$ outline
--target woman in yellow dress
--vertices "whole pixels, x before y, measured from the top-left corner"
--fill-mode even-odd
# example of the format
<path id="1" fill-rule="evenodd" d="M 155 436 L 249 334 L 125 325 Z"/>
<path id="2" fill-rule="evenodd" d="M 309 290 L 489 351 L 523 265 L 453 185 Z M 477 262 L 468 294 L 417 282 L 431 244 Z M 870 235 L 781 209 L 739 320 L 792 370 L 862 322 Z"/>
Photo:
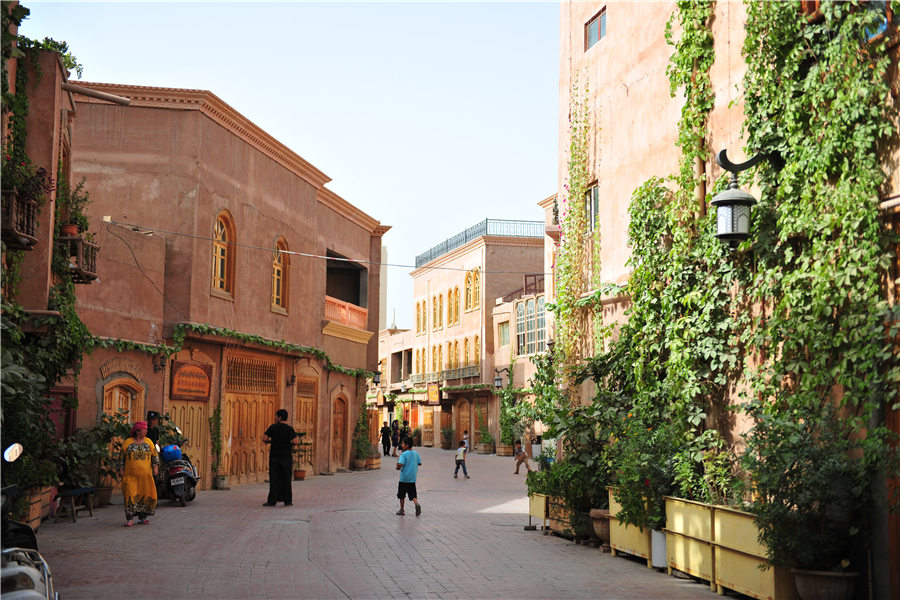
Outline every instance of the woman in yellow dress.
<path id="1" fill-rule="evenodd" d="M 118 467 L 125 507 L 126 527 L 132 527 L 136 518 L 140 524 L 149 524 L 149 516 L 154 514 L 157 503 L 155 479 L 159 466 L 159 460 L 155 445 L 146 435 L 147 423 L 139 420 L 131 427 L 131 437 L 125 440 Z"/>

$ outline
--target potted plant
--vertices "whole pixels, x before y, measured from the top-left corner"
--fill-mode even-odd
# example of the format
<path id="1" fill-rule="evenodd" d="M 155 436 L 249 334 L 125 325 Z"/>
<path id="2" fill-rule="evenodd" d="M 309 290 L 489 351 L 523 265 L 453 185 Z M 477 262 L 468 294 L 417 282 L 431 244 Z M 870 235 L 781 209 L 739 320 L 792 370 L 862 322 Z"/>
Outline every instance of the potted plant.
<path id="1" fill-rule="evenodd" d="M 365 470 L 367 461 L 370 451 L 370 443 L 368 437 L 368 426 L 365 420 L 365 413 L 361 410 L 362 414 L 357 424 L 354 432 L 353 451 L 353 455 L 351 459 L 351 468 L 354 470 Z"/>
<path id="2" fill-rule="evenodd" d="M 748 437 L 748 449 L 744 458 L 754 494 L 750 512 L 754 513 L 760 541 L 766 549 L 768 561 L 772 566 L 791 568 L 800 598 L 816 598 L 822 589 L 831 589 L 829 598 L 851 598 L 860 568 L 865 559 L 865 544 L 872 526 L 868 514 L 876 502 L 872 487 L 877 472 L 894 472 L 896 452 L 877 429 L 866 431 L 854 428 L 853 420 L 839 414 L 839 410 L 826 401 L 824 406 L 808 411 L 799 419 L 797 411 L 786 414 L 769 414 L 758 420 Z"/>
<path id="3" fill-rule="evenodd" d="M 2 231 L 4 240 L 10 248 L 21 249 L 28 249 L 36 243 L 37 212 L 54 188 L 52 180 L 46 169 L 34 165 L 23 152 L 14 157 L 11 153 L 4 153 L 2 170 L 3 174 L 2 199 Z"/>
<path id="4" fill-rule="evenodd" d="M 122 442 L 130 436 L 130 425 L 126 412 L 119 411 L 112 415 L 104 414 L 98 424 L 87 432 L 87 442 L 92 450 L 96 455 L 97 475 L 94 481 L 95 492 L 99 505 L 105 505 L 109 503 L 113 488 L 119 479 L 117 466 L 122 450 Z"/>
<path id="5" fill-rule="evenodd" d="M 453 431 L 452 427 L 443 427 L 440 429 L 441 439 L 441 448 L 445 450 L 453 449 Z"/>
<path id="6" fill-rule="evenodd" d="M 421 427 L 416 427 L 412 429 L 411 437 L 413 441 L 413 446 L 421 446 Z"/>
<path id="7" fill-rule="evenodd" d="M 60 228 L 60 234 L 66 236 L 75 236 L 88 230 L 89 222 L 84 211 L 86 207 L 90 202 L 89 193 L 84 190 L 85 180 L 83 179 L 73 188 L 64 176 L 60 176 L 57 188 L 56 202 L 57 206 L 57 217 Z"/>
<path id="8" fill-rule="evenodd" d="M 477 449 L 479 454 L 490 454 L 494 453 L 494 439 L 491 435 L 486 426 L 483 426 L 479 433 L 479 440 Z"/>
<path id="9" fill-rule="evenodd" d="M 515 403 L 515 389 L 509 384 L 499 392 L 500 404 L 499 424 L 500 432 L 500 438 L 496 450 L 497 456 L 512 456 L 514 443 L 516 439 L 517 420 L 510 409 Z"/>
<path id="10" fill-rule="evenodd" d="M 210 442 L 212 458 L 211 470 L 213 475 L 215 488 L 221 490 L 229 489 L 228 484 L 228 477 L 226 473 L 221 472 L 223 448 L 222 443 L 222 409 L 221 404 L 217 404 L 209 418 L 210 434 Z"/>
<path id="11" fill-rule="evenodd" d="M 312 443 L 302 441 L 307 432 L 297 432 L 298 437 L 301 439 L 300 443 L 293 446 L 294 456 L 294 467 L 293 476 L 295 480 L 304 480 L 306 476 L 306 467 L 310 462 L 310 454 Z"/>

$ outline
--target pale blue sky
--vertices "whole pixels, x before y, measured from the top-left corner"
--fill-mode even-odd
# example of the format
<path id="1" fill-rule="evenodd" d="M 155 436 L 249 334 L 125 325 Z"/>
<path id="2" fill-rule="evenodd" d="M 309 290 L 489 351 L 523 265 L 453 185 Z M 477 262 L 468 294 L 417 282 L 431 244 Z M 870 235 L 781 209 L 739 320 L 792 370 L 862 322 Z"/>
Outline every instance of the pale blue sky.
<path id="1" fill-rule="evenodd" d="M 390 263 L 413 265 L 415 255 L 485 218 L 540 220 L 543 216 L 535 203 L 555 192 L 557 169 L 558 46 L 559 8 L 557 3 L 55 3 L 23 1 L 32 12 L 21 28 L 22 35 L 66 41 L 84 68 L 83 80 L 210 90 L 332 178 L 329 188 L 393 229 L 384 236 Z M 406 268 L 388 269 L 387 324 L 396 308 L 397 326 L 409 328 L 413 323 L 412 281 Z"/>

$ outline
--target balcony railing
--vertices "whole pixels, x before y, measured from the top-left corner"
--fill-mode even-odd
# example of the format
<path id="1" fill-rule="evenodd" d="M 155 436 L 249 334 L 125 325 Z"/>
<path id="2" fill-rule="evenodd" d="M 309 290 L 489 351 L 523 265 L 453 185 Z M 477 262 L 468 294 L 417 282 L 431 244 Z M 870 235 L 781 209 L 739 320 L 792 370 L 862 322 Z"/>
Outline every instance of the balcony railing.
<path id="1" fill-rule="evenodd" d="M 96 244 L 85 239 L 80 234 L 70 236 L 61 236 L 57 237 L 57 243 L 63 246 L 68 255 L 68 265 L 73 283 L 86 284 L 97 279 L 97 257 L 100 247 Z"/>
<path id="2" fill-rule="evenodd" d="M 414 374 L 410 375 L 409 379 L 412 384 L 421 384 L 425 382 L 425 375 L 421 373 L 417 374 Z"/>
<path id="3" fill-rule="evenodd" d="M 2 194 L 2 238 L 9 249 L 18 249 L 29 250 L 37 241 L 36 233 L 38 208 L 36 202 L 30 199 L 21 198 L 13 189 L 3 189 Z"/>
<path id="4" fill-rule="evenodd" d="M 416 257 L 416 268 L 420 267 L 440 256 L 475 239 L 484 236 L 521 237 L 543 238 L 545 234 L 543 221 L 529 221 L 507 220 L 487 219 L 455 235 Z"/>
<path id="5" fill-rule="evenodd" d="M 417 380 L 416 378 L 423 378 L 425 382 L 431 382 L 444 381 L 454 379 L 460 379 L 480 376 L 480 366 L 475 365 L 453 369 L 439 371 L 422 374 L 411 375 L 410 379 L 412 383 L 423 383 L 422 379 Z"/>
<path id="6" fill-rule="evenodd" d="M 363 330 L 367 330 L 367 324 L 368 312 L 365 308 L 327 296 L 325 297 L 325 319 L 334 322 Z"/>

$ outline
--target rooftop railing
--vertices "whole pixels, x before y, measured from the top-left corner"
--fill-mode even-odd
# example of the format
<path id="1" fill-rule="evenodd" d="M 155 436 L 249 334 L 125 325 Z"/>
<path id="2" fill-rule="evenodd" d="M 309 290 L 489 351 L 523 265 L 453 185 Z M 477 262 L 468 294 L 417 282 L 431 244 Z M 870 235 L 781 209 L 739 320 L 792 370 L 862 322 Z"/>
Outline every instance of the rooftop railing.
<path id="1" fill-rule="evenodd" d="M 416 269 L 440 256 L 475 239 L 484 236 L 517 237 L 543 238 L 545 234 L 544 229 L 544 223 L 539 221 L 502 220 L 492 219 L 485 220 L 451 237 L 416 257 Z"/>

